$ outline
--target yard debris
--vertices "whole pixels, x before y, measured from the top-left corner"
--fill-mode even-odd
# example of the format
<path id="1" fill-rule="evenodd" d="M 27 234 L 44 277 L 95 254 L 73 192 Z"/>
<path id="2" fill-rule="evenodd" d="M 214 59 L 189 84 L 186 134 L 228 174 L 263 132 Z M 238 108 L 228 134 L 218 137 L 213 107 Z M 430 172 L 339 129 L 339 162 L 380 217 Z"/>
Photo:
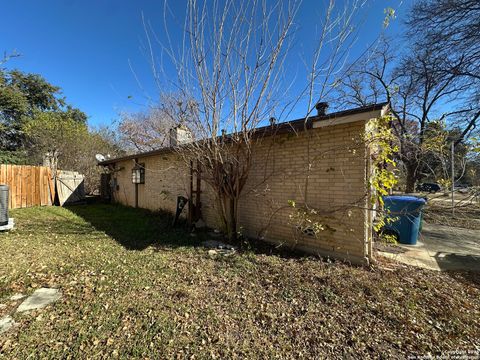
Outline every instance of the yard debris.
<path id="1" fill-rule="evenodd" d="M 202 246 L 203 246 L 210 249 L 215 249 L 232 250 L 236 250 L 236 247 L 233 246 L 229 244 L 227 244 L 217 240 L 208 240 L 203 242 L 202 241 Z"/>
<path id="2" fill-rule="evenodd" d="M 217 255 L 225 256 L 225 257 L 233 255 L 237 251 L 233 250 L 221 249 L 214 250 L 212 249 L 208 251 L 209 256 L 214 257 Z"/>
<path id="3" fill-rule="evenodd" d="M 217 240 L 208 240 L 203 242 L 202 241 L 202 246 L 206 247 L 208 249 L 213 249 L 218 253 L 223 253 L 221 254 L 228 253 L 228 252 L 233 253 L 237 251 L 237 249 L 235 246 L 228 244 L 222 242 Z"/>
<path id="4" fill-rule="evenodd" d="M 17 293 L 13 295 L 10 298 L 11 301 L 17 301 L 22 299 L 26 297 L 26 295 L 19 293 Z"/>
<path id="5" fill-rule="evenodd" d="M 208 255 L 212 257 L 214 257 L 217 255 L 225 256 L 229 256 L 233 255 L 237 251 L 236 247 L 233 246 L 222 242 L 217 240 L 208 240 L 204 242 L 201 245 L 211 250 L 208 251 Z"/>
<path id="6" fill-rule="evenodd" d="M 211 256 L 213 256 L 217 254 L 217 251 L 215 250 L 208 250 L 208 254 Z"/>
<path id="7" fill-rule="evenodd" d="M 17 312 L 22 312 L 26 311 L 39 309 L 44 307 L 60 299 L 61 297 L 61 292 L 57 289 L 45 288 L 38 289 L 30 296 L 24 301 L 23 301 L 17 309 Z"/>
<path id="8" fill-rule="evenodd" d="M 10 315 L 8 315 L 0 319 L 0 334 L 1 334 L 7 331 L 11 328 L 16 325 L 15 321 L 13 319 Z"/>
<path id="9" fill-rule="evenodd" d="M 0 286 L 10 293 L 20 292 L 30 294 L 31 284 L 61 288 L 64 299 L 62 303 L 29 316 L 12 315 L 21 330 L 21 336 L 14 330 L 0 335 L 0 353 L 6 358 L 111 358 L 118 352 L 118 357 L 159 358 L 301 358 L 403 358 L 445 353 L 461 348 L 476 348 L 480 323 L 480 274 L 460 272 L 435 272 L 402 265 L 383 258 L 378 258 L 378 265 L 370 268 L 350 266 L 341 262 L 327 263 L 314 257 L 263 251 L 253 246 L 228 258 L 218 255 L 225 249 L 197 247 L 202 241 L 191 241 L 187 228 L 171 230 L 169 219 L 162 216 L 140 217 L 141 210 L 101 204 L 75 207 L 71 210 L 58 207 L 21 209 L 15 214 L 22 224 L 15 233 L 0 238 L 0 247 L 5 253 L 1 267 Z M 148 239 L 163 244 L 156 252 L 148 250 L 132 251 L 132 244 L 146 244 Z M 198 239 L 207 240 L 208 233 L 198 232 Z"/>

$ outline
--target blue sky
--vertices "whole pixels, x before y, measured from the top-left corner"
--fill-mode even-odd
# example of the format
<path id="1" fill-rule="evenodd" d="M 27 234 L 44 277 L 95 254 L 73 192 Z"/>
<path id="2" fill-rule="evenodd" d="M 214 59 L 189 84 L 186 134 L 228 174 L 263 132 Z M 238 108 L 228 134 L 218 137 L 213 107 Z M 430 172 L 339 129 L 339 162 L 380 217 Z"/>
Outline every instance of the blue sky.
<path id="1" fill-rule="evenodd" d="M 137 0 L 133 1 L 119 0 L 18 0 L 12 1 L 0 0 L 0 10 L 2 17 L 0 24 L 0 52 L 17 50 L 22 56 L 8 62 L 7 67 L 40 74 L 52 83 L 62 88 L 67 101 L 87 113 L 90 125 L 107 125 L 117 118 L 119 111 L 138 111 L 147 105 L 145 93 L 155 98 L 156 92 L 146 55 L 142 49 L 145 38 L 141 16 L 142 12 L 161 38 L 163 31 L 163 0 Z M 370 0 L 368 15 L 352 54 L 360 53 L 381 31 L 385 7 L 395 7 L 398 17 L 387 30 L 395 36 L 401 28 L 401 20 L 410 1 L 392 0 Z M 299 58 L 286 65 L 297 73 L 300 65 L 300 57 L 307 52 L 309 44 L 313 42 L 311 25 L 318 21 L 321 11 L 318 4 L 324 0 L 304 0 L 297 18 L 299 39 L 304 39 L 296 45 Z M 171 0 L 172 13 L 181 14 L 184 8 L 184 0 Z M 130 68 L 129 61 L 145 90 L 140 89 Z M 173 36 L 180 36 L 180 28 L 170 30 Z"/>

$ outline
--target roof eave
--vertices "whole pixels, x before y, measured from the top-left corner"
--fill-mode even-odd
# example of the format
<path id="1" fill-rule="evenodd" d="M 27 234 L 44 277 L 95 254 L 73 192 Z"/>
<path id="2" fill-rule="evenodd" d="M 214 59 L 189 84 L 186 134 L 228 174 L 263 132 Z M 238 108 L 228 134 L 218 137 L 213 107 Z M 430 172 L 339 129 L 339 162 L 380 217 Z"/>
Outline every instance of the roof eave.
<path id="1" fill-rule="evenodd" d="M 262 127 L 254 130 L 254 134 L 260 136 L 279 135 L 288 132 L 293 132 L 300 131 L 327 126 L 340 125 L 340 124 L 363 120 L 366 121 L 372 118 L 386 115 L 389 111 L 389 106 L 387 101 L 382 103 L 369 105 L 353 109 L 340 111 L 322 116 L 312 116 L 308 118 L 303 118 L 273 125 Z M 176 151 L 174 147 L 167 147 L 159 149 L 131 155 L 106 160 L 98 163 L 99 166 L 105 166 L 113 164 L 117 162 L 143 157 L 147 157 Z"/>
<path id="2" fill-rule="evenodd" d="M 335 113 L 334 116 L 327 116 L 316 119 L 313 124 L 313 128 L 318 128 L 337 125 L 345 124 L 360 121 L 367 121 L 371 119 L 378 118 L 386 115 L 390 110 L 389 103 L 382 103 L 380 104 L 376 104 L 372 106 L 363 108 L 366 109 L 362 112 L 356 111 L 347 111 L 340 113 Z"/>

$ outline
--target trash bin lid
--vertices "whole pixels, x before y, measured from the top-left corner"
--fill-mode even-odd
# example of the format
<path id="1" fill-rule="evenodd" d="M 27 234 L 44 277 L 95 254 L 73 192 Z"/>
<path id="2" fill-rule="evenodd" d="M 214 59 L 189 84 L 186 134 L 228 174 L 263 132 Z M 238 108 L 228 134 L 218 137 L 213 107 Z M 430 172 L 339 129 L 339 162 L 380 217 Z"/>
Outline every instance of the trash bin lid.
<path id="1" fill-rule="evenodd" d="M 414 196 L 409 196 L 395 195 L 393 196 L 386 196 L 382 199 L 389 201 L 399 202 L 418 203 L 425 204 L 426 202 L 427 201 L 423 198 L 416 197 Z"/>

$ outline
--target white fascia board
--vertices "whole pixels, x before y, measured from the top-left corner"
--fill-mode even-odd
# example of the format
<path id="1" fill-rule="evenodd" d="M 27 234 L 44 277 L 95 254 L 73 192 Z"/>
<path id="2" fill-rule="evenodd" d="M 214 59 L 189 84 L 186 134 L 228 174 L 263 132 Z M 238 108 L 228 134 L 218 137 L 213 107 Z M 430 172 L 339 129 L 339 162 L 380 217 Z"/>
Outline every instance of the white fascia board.
<path id="1" fill-rule="evenodd" d="M 381 109 L 368 112 L 360 113 L 338 117 L 328 119 L 324 120 L 317 120 L 313 122 L 313 128 L 318 128 L 338 125 L 360 121 L 367 121 L 378 118 L 387 114 L 388 112 L 388 106 L 386 106 Z"/>

